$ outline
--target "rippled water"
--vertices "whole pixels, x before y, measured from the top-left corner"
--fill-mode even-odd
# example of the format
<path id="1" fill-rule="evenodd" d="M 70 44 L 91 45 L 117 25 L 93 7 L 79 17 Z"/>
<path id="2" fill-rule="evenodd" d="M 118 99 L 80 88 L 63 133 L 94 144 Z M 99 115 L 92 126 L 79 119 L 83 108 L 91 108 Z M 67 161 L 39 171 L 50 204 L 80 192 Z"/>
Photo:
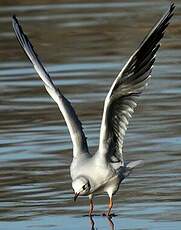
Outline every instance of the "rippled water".
<path id="1" fill-rule="evenodd" d="M 54 80 L 61 90 L 72 102 L 84 125 L 89 144 L 93 152 L 97 145 L 104 98 L 114 78 L 149 29 L 167 8 L 168 1 L 95 1 L 53 1 L 44 0 L 12 1 L 0 1 L 0 131 L 0 229 L 62 229 L 66 230 L 79 229 L 111 229 L 111 225 L 106 218 L 99 216 L 94 217 L 95 225 L 91 227 L 90 219 L 84 216 L 87 212 L 87 198 L 80 198 L 76 205 L 72 200 L 72 192 L 69 173 L 69 164 L 71 160 L 72 148 L 68 131 L 60 112 L 45 91 L 41 82 L 19 46 L 12 31 L 10 16 L 14 13 L 18 16 L 42 59 Z M 126 159 L 141 159 L 145 160 L 145 165 L 134 172 L 124 183 L 115 197 L 114 211 L 117 215 L 113 220 L 116 229 L 181 229 L 181 156 L 180 152 L 181 146 L 181 46 L 180 40 L 181 30 L 181 3 L 177 0 L 177 11 L 160 49 L 153 73 L 153 77 L 150 86 L 141 98 L 140 103 L 128 129 L 124 148 Z M 107 196 L 101 196 L 96 198 L 96 213 L 99 214 L 107 208 Z"/>

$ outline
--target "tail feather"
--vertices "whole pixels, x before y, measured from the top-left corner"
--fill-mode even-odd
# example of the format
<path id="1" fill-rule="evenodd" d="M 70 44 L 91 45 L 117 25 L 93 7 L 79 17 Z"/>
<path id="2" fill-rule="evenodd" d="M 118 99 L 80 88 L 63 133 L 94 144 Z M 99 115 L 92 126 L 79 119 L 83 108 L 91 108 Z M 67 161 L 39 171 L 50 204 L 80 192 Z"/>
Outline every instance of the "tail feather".
<path id="1" fill-rule="evenodd" d="M 143 165 L 144 161 L 142 160 L 139 160 L 130 162 L 126 165 L 126 167 L 129 171 L 130 170 L 131 170 L 139 165 Z"/>
<path id="2" fill-rule="evenodd" d="M 123 177 L 123 179 L 124 179 L 129 176 L 129 175 L 135 167 L 142 164 L 143 166 L 143 160 L 136 160 L 138 161 L 133 161 L 128 163 L 128 164 L 125 165 L 124 169 L 123 171 L 123 167 L 121 171 L 120 169 L 120 173 Z"/>

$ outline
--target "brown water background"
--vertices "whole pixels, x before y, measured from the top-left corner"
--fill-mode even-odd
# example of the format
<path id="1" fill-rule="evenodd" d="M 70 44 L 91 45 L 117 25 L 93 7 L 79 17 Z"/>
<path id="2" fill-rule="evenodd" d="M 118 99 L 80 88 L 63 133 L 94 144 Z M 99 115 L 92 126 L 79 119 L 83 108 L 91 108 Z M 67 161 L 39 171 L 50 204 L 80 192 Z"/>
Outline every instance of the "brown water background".
<path id="1" fill-rule="evenodd" d="M 0 0 L 0 155 L 0 229 L 34 229 L 64 230 L 91 229 L 88 217 L 84 217 L 88 208 L 88 198 L 80 198 L 77 204 L 73 204 L 69 167 L 72 154 L 70 137 L 64 121 L 56 105 L 47 94 L 39 78 L 17 42 L 13 33 L 11 23 L 11 15 L 16 14 L 54 80 L 64 94 L 73 104 L 84 125 L 89 145 L 93 152 L 97 147 L 104 99 L 112 82 L 121 68 L 152 26 L 167 9 L 170 1 L 142 0 L 131 1 L 81 0 L 64 1 L 58 0 L 54 1 L 42 0 L 32 1 L 11 0 L 5 1 Z M 145 163 L 143 167 L 136 169 L 120 188 L 114 199 L 114 211 L 117 215 L 113 220 L 116 229 L 181 229 L 181 50 L 181 1 L 176 1 L 177 10 L 159 51 L 149 87 L 141 98 L 139 105 L 126 133 L 124 151 L 126 160 L 144 159 Z M 107 196 L 96 197 L 96 213 L 100 215 L 107 207 Z M 94 216 L 95 230 L 110 229 L 106 218 Z"/>

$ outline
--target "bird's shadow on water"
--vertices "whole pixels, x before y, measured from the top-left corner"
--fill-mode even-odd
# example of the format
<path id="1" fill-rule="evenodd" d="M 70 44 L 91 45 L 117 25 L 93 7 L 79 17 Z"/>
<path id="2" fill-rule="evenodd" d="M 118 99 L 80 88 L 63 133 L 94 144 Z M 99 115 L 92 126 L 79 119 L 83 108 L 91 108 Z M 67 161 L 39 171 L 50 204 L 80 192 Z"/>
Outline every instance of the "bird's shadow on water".
<path id="1" fill-rule="evenodd" d="M 107 221 L 108 223 L 108 230 L 115 230 L 115 225 L 113 221 L 113 218 L 111 218 L 117 216 L 113 214 L 113 215 L 109 217 L 101 215 L 94 215 L 92 216 L 84 215 L 81 217 L 85 217 L 89 218 L 90 228 L 90 230 L 102 230 L 98 228 L 97 229 L 96 224 L 95 217 L 101 217 Z"/>

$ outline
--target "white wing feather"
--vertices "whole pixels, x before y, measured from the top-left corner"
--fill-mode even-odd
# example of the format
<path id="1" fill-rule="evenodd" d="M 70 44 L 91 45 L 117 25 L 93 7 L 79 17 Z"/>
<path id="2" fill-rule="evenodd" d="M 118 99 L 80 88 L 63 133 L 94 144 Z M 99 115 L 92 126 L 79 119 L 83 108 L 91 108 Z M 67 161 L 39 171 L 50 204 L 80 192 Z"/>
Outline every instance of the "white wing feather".
<path id="1" fill-rule="evenodd" d="M 62 94 L 59 89 L 56 88 L 48 73 L 47 72 L 40 61 L 40 60 L 27 36 L 24 33 L 16 17 L 14 15 L 13 17 L 13 27 L 17 38 L 20 44 L 32 63 L 35 69 L 44 83 L 46 89 L 49 94 L 58 105 L 59 108 L 65 120 L 68 127 L 73 144 L 73 151 L 74 157 L 82 153 L 88 153 L 88 148 L 86 138 L 84 134 L 82 126 L 71 104 Z"/>

